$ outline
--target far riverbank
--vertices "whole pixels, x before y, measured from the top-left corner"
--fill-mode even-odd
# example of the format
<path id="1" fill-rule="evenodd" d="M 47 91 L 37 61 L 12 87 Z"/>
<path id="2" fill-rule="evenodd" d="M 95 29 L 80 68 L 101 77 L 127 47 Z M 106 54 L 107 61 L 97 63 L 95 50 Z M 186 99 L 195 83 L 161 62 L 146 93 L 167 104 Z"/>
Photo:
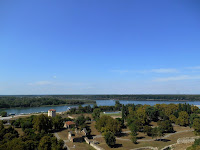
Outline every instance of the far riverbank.
<path id="1" fill-rule="evenodd" d="M 5 111 L 9 114 L 14 114 L 18 115 L 23 114 L 42 113 L 46 112 L 50 109 L 54 109 L 58 112 L 62 112 L 67 111 L 69 107 L 71 108 L 80 106 L 78 105 L 60 105 L 58 106 L 45 106 L 37 107 L 19 108 L 14 108 L 4 109 L 0 109 L 0 111 Z M 152 105 L 150 106 L 157 104 L 168 104 L 172 103 L 176 104 L 181 103 L 189 103 L 191 105 L 200 105 L 200 102 L 198 101 L 149 101 L 143 100 L 145 101 L 137 100 L 119 100 L 120 103 L 125 105 L 128 104 L 136 104 L 134 105 L 140 104 L 145 105 L 143 104 Z M 99 106 L 114 106 L 116 100 L 95 100 L 98 107 Z M 93 107 L 93 104 L 85 104 L 81 105 L 84 106 L 91 105 L 89 106 Z"/>

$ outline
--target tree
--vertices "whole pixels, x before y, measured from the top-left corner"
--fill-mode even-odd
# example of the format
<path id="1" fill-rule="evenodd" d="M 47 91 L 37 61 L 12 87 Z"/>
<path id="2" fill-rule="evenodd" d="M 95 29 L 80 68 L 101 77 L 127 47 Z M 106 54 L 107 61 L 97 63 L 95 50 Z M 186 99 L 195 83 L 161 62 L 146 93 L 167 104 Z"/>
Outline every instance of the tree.
<path id="1" fill-rule="evenodd" d="M 176 119 L 176 124 L 183 126 L 185 126 L 189 124 L 189 116 L 187 112 L 185 111 L 181 111 L 180 113 L 179 111 L 179 116 L 177 120 Z"/>
<path id="2" fill-rule="evenodd" d="M 79 126 L 77 127 L 82 126 L 84 125 L 86 120 L 84 116 L 82 115 L 80 116 L 75 120 L 76 126 Z"/>
<path id="3" fill-rule="evenodd" d="M 21 122 L 21 126 L 23 131 L 28 128 L 32 128 L 33 126 L 32 122 L 27 120 L 28 121 Z"/>
<path id="4" fill-rule="evenodd" d="M 199 150 L 200 148 L 200 139 L 195 139 L 195 140 L 194 144 L 190 147 L 187 148 L 187 150 Z"/>
<path id="5" fill-rule="evenodd" d="M 159 121 L 158 123 L 159 129 L 160 127 L 163 131 L 163 132 L 167 133 L 171 133 L 174 132 L 173 126 L 172 125 L 170 121 L 168 120 L 164 120 L 166 121 Z"/>
<path id="6" fill-rule="evenodd" d="M 121 105 L 119 101 L 115 101 L 115 110 L 118 110 L 119 111 L 121 107 Z"/>
<path id="7" fill-rule="evenodd" d="M 104 115 L 97 121 L 95 126 L 98 131 L 103 132 L 111 131 L 112 133 L 117 134 L 121 132 L 121 125 L 119 121 L 115 119 L 112 118 L 112 117 L 105 115 Z"/>
<path id="8" fill-rule="evenodd" d="M 164 132 L 163 128 L 159 127 L 157 129 L 157 134 L 159 138 L 160 136 L 160 140 L 161 138 L 164 134 Z"/>
<path id="9" fill-rule="evenodd" d="M 149 136 L 151 136 L 152 131 L 152 127 L 147 125 L 145 126 L 144 127 L 143 132 L 145 133 Z"/>
<path id="10" fill-rule="evenodd" d="M 200 116 L 198 116 L 198 115 L 194 113 L 190 115 L 189 119 L 190 125 L 191 128 L 193 124 L 195 118 L 199 118 L 200 120 Z"/>
<path id="11" fill-rule="evenodd" d="M 53 126 L 55 130 L 59 130 L 63 128 L 64 125 L 62 117 L 57 115 L 57 116 L 52 118 L 52 120 Z"/>
<path id="12" fill-rule="evenodd" d="M 7 112 L 6 111 L 2 111 L 0 114 L 2 117 L 7 117 Z"/>
<path id="13" fill-rule="evenodd" d="M 151 136 L 152 138 L 156 138 L 157 140 L 158 134 L 158 127 L 154 127 L 156 128 L 152 128 Z"/>
<path id="14" fill-rule="evenodd" d="M 156 128 L 152 128 L 152 133 L 151 134 L 152 138 L 156 138 L 157 141 L 157 137 L 160 137 L 161 140 L 161 138 L 164 134 L 164 133 L 163 129 L 159 127 L 154 127 Z"/>
<path id="15" fill-rule="evenodd" d="M 158 111 L 155 107 L 151 106 L 147 106 L 149 107 L 146 107 L 145 111 L 147 115 L 149 120 L 152 121 L 157 121 L 158 119 Z"/>
<path id="16" fill-rule="evenodd" d="M 47 136 L 44 136 L 40 141 L 39 143 L 38 150 L 51 150 L 51 145 L 52 145 L 51 141 L 51 137 Z"/>
<path id="17" fill-rule="evenodd" d="M 106 142 L 109 147 L 113 147 L 115 145 L 116 141 L 116 139 L 113 133 L 109 131 L 104 134 L 104 138 Z"/>
<path id="18" fill-rule="evenodd" d="M 33 150 L 37 149 L 38 146 L 36 141 L 30 140 L 26 140 L 25 142 L 25 146 L 27 150 Z"/>
<path id="19" fill-rule="evenodd" d="M 174 123 L 175 123 L 177 119 L 173 114 L 169 116 L 169 120 Z"/>
<path id="20" fill-rule="evenodd" d="M 142 126 L 148 123 L 147 115 L 146 114 L 145 108 L 146 107 L 143 106 L 139 107 L 136 111 L 136 116 L 137 118 L 140 122 Z"/>
<path id="21" fill-rule="evenodd" d="M 3 121 L 0 121 L 0 131 L 4 129 Z"/>
<path id="22" fill-rule="evenodd" d="M 40 115 L 36 117 L 35 117 L 33 121 L 34 125 L 33 127 L 39 132 L 43 131 L 47 133 L 48 131 L 52 129 L 52 122 L 51 118 L 50 118 L 47 116 L 43 114 Z"/>
<path id="23" fill-rule="evenodd" d="M 139 131 L 139 129 L 137 125 L 136 125 L 134 121 L 129 127 L 129 129 L 130 129 L 133 136 L 136 136 L 138 131 Z"/>
<path id="24" fill-rule="evenodd" d="M 91 119 L 88 115 L 85 119 L 87 121 L 91 121 Z"/>
<path id="25" fill-rule="evenodd" d="M 131 135 L 131 141 L 135 144 L 137 144 L 137 137 L 133 135 Z"/>
<path id="26" fill-rule="evenodd" d="M 96 108 L 93 110 L 92 117 L 95 118 L 93 119 L 97 121 L 100 117 L 100 112 L 101 112 L 100 108 Z"/>
<path id="27" fill-rule="evenodd" d="M 122 123 L 124 126 L 125 116 L 125 107 L 123 103 L 122 108 Z"/>
<path id="28" fill-rule="evenodd" d="M 200 135 L 200 119 L 199 118 L 195 118 L 193 122 L 193 127 L 195 131 L 196 136 L 197 135 Z"/>

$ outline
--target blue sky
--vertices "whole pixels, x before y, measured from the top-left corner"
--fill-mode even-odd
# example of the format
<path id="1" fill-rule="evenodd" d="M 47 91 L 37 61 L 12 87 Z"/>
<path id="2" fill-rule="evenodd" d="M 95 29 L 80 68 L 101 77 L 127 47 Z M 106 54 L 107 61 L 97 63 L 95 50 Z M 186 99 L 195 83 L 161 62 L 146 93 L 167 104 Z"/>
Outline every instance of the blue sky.
<path id="1" fill-rule="evenodd" d="M 1 0 L 0 6 L 0 95 L 9 94 L 200 94 L 200 2 L 196 0 L 184 1 L 186 0 L 151 0 L 129 0 L 125 1 L 119 0 L 67 0 L 53 1 L 45 0 L 41 1 L 37 0 L 22 0 L 18 1 L 14 0 Z"/>

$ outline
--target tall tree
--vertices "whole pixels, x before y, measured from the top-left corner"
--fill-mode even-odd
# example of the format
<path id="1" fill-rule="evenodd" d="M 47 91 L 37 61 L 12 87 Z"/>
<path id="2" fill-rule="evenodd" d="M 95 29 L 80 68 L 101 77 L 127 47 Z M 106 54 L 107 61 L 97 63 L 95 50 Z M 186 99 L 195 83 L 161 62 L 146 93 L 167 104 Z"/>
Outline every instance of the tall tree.
<path id="1" fill-rule="evenodd" d="M 197 135 L 200 135 L 200 119 L 199 118 L 195 118 L 193 122 L 193 127 L 195 131 L 196 136 Z"/>
<path id="2" fill-rule="evenodd" d="M 106 142 L 109 147 L 113 147 L 115 145 L 116 141 L 115 135 L 111 132 L 109 131 L 104 134 L 104 138 Z"/>
<path id="3" fill-rule="evenodd" d="M 100 108 L 96 108 L 93 110 L 92 117 L 95 119 L 93 120 L 98 120 L 100 117 L 100 112 L 101 112 Z"/>
<path id="4" fill-rule="evenodd" d="M 176 121 L 176 124 L 183 126 L 185 126 L 189 124 L 189 116 L 187 112 L 185 111 L 181 111 L 180 113 L 179 111 L 179 116 Z"/>
<path id="5" fill-rule="evenodd" d="M 43 114 L 40 115 L 36 117 L 35 117 L 33 121 L 34 125 L 33 127 L 39 132 L 43 131 L 47 133 L 48 131 L 52 129 L 52 122 L 51 118 L 50 118 L 47 116 Z"/>
<path id="6" fill-rule="evenodd" d="M 52 118 L 52 120 L 53 126 L 55 130 L 59 130 L 63 128 L 64 125 L 62 117 L 57 115 L 57 116 Z"/>

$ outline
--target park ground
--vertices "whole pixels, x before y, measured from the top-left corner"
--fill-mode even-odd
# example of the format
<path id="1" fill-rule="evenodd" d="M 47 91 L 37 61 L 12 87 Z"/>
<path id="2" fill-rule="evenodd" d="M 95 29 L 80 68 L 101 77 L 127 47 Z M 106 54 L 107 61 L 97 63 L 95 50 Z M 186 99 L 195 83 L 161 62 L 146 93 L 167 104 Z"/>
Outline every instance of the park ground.
<path id="1" fill-rule="evenodd" d="M 103 137 L 100 132 L 97 131 L 95 127 L 96 122 L 95 121 L 91 121 L 88 125 L 91 129 L 91 135 L 95 138 L 90 140 L 94 141 L 99 142 L 99 146 L 105 149 L 106 150 L 114 150 L 112 149 L 121 150 L 130 150 L 135 148 L 151 146 L 154 147 L 158 147 L 159 149 L 165 147 L 165 146 L 173 144 L 177 142 L 177 139 L 184 137 L 193 137 L 195 136 L 192 128 L 175 125 L 174 126 L 175 133 L 169 133 L 164 135 L 161 140 L 152 139 L 152 138 L 140 132 L 137 136 L 138 140 L 138 144 L 135 144 L 130 141 L 130 130 L 127 128 L 122 130 L 122 134 L 120 136 L 116 136 L 116 144 L 115 148 L 112 148 L 108 147 Z M 57 133 L 58 134 L 62 140 L 63 139 L 70 148 L 74 149 L 74 145 L 75 145 L 75 149 L 79 150 L 93 150 L 93 148 L 84 142 L 82 143 L 73 142 L 68 141 L 67 137 L 69 129 L 65 129 Z M 184 150 L 188 147 L 192 145 L 192 143 L 190 144 L 182 144 L 176 145 L 177 146 L 173 148 L 176 150 Z M 74 114 L 69 116 L 75 118 L 79 116 L 81 114 Z M 152 127 L 158 126 L 157 125 L 156 121 L 151 123 Z M 91 114 L 84 114 L 82 115 L 87 116 L 91 117 Z M 116 118 L 117 116 L 116 114 L 112 117 Z M 68 117 L 65 115 L 63 115 L 63 117 Z M 113 116 L 110 113 L 109 116 Z"/>

